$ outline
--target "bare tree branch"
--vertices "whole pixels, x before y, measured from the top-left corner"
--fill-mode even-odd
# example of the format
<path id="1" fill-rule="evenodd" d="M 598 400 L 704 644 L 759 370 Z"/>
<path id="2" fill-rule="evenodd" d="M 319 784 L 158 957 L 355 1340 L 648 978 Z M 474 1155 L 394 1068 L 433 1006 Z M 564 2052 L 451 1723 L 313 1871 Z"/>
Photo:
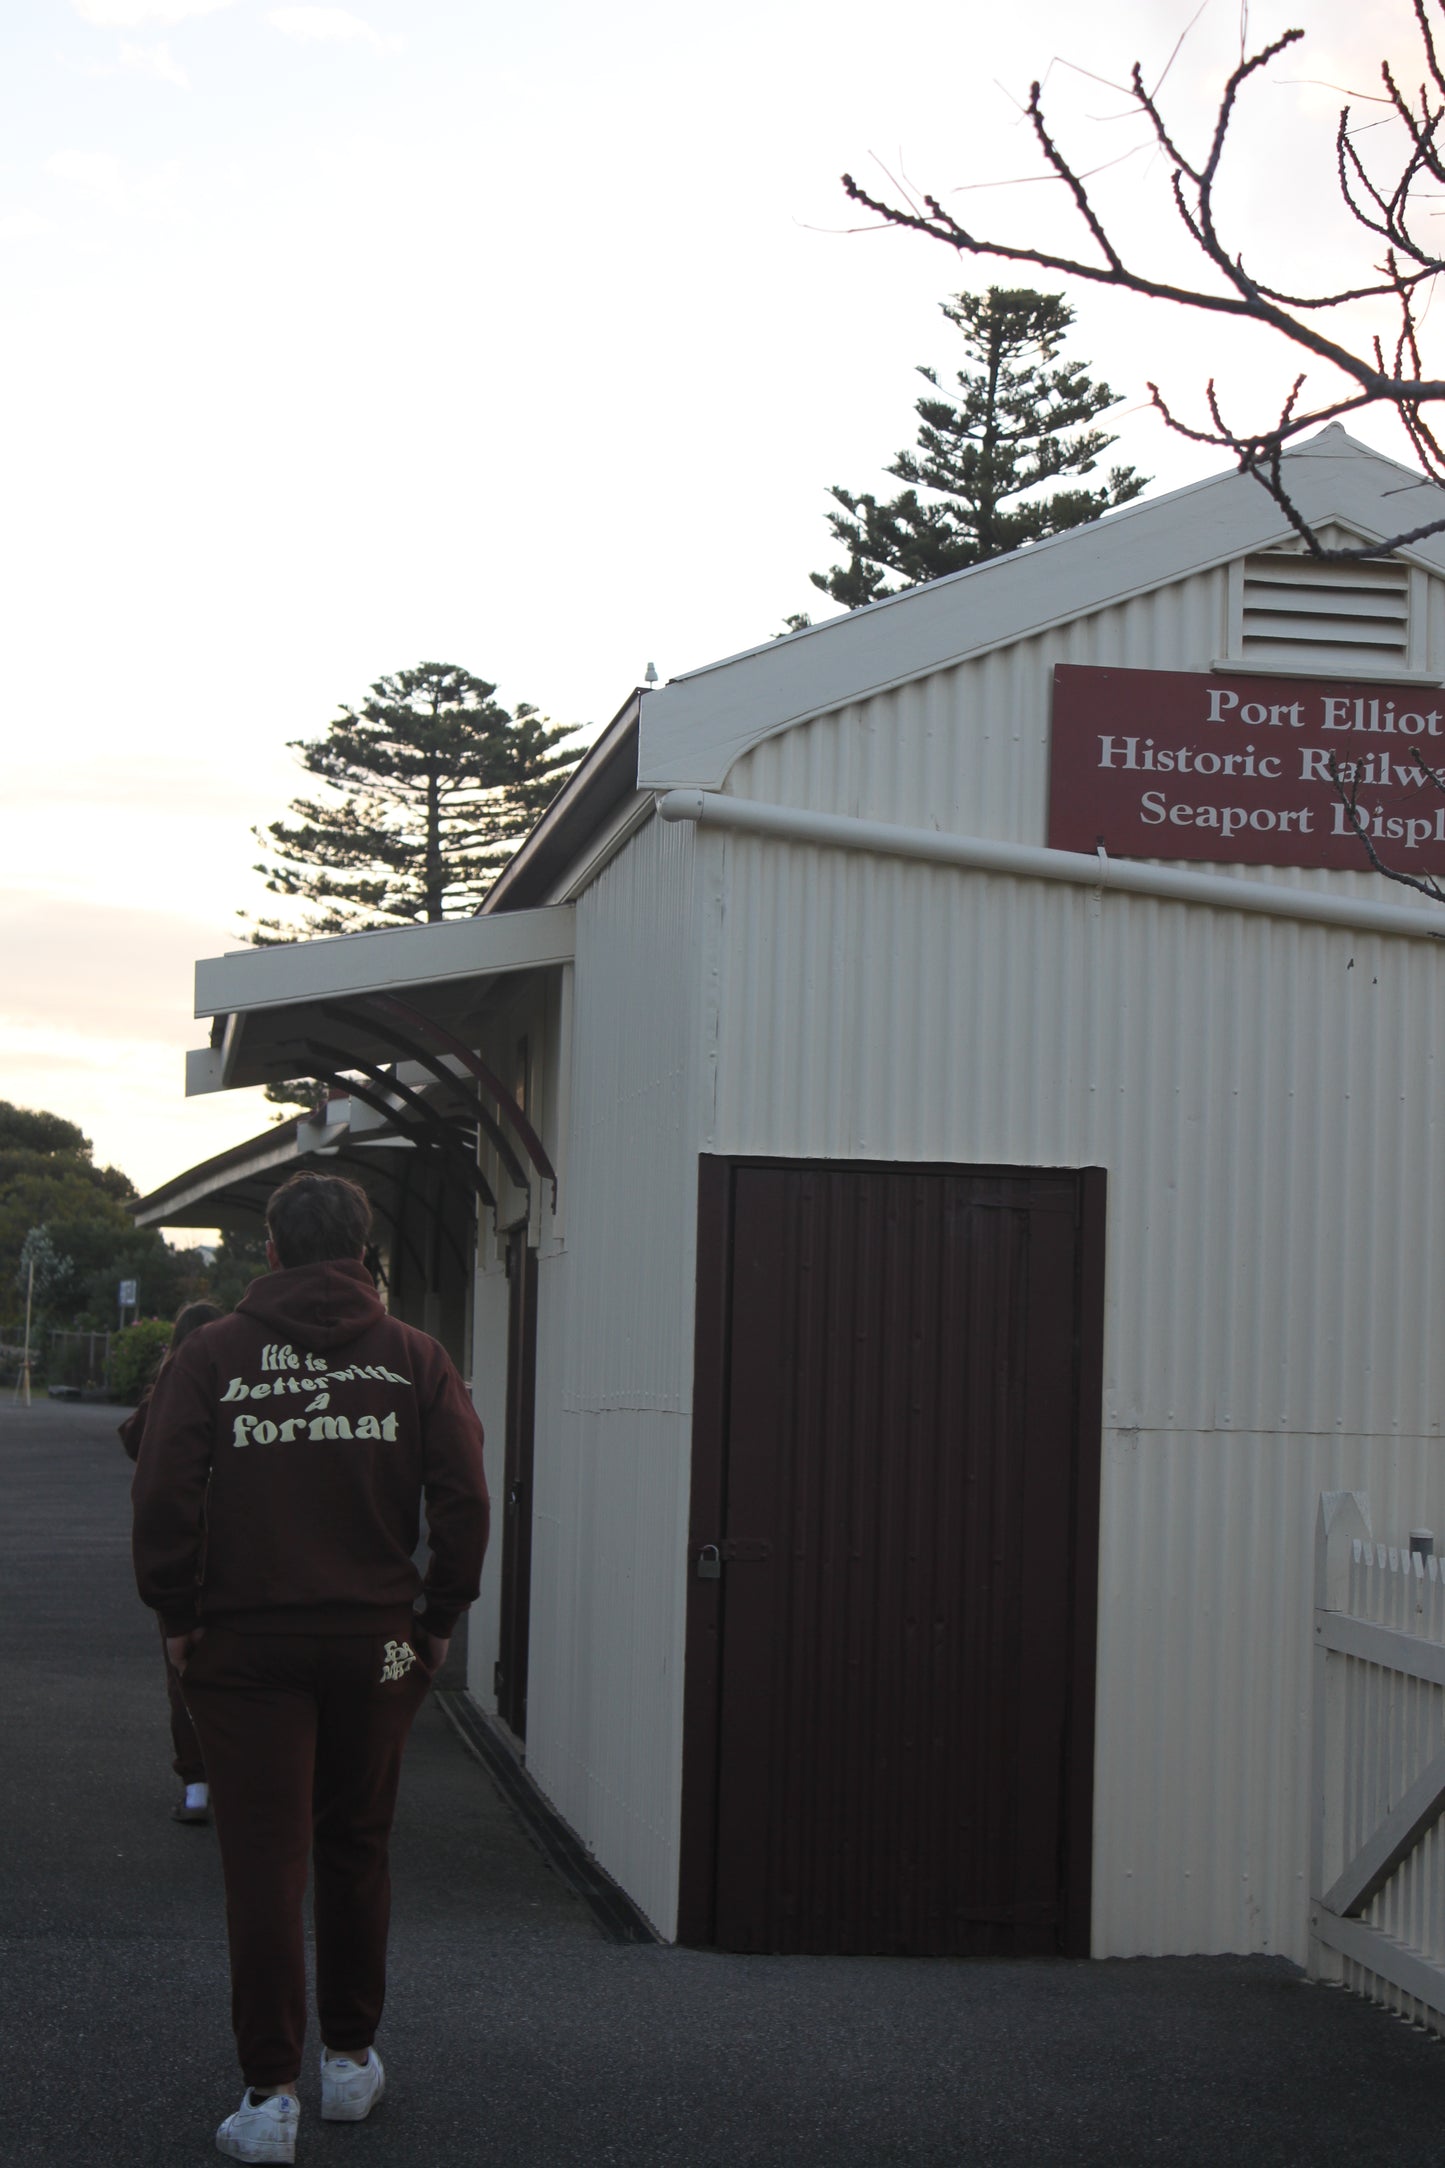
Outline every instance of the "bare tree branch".
<path id="1" fill-rule="evenodd" d="M 1373 869 L 1392 881 L 1411 888 L 1438 902 L 1445 903 L 1445 887 L 1433 876 L 1412 875 L 1389 865 L 1380 857 L 1365 818 L 1359 810 L 1358 798 L 1363 769 L 1361 762 L 1342 764 L 1332 752 L 1326 764 L 1332 782 L 1352 828 L 1362 844 Z M 1425 761 L 1417 748 L 1412 748 L 1413 757 L 1425 778 L 1445 797 L 1445 779 Z"/>
<path id="2" fill-rule="evenodd" d="M 1280 455 L 1297 438 L 1345 415 L 1381 408 L 1396 413 L 1425 481 L 1445 485 L 1445 442 L 1431 412 L 1445 400 L 1445 379 L 1427 375 L 1420 341 L 1421 289 L 1428 294 L 1445 265 L 1439 243 L 1419 238 L 1433 182 L 1445 185 L 1445 75 L 1429 0 L 1411 0 L 1426 75 L 1415 95 L 1402 90 L 1400 72 L 1388 59 L 1381 64 L 1382 104 L 1404 135 L 1396 165 L 1382 177 L 1365 163 L 1347 104 L 1340 113 L 1334 147 L 1339 195 L 1363 232 L 1385 248 L 1372 276 L 1324 294 L 1300 295 L 1256 275 L 1223 235 L 1217 214 L 1217 189 L 1242 99 L 1254 80 L 1305 35 L 1292 28 L 1251 54 L 1245 49 L 1224 84 L 1203 160 L 1188 157 L 1136 61 L 1129 76 L 1132 107 L 1169 161 L 1171 196 L 1182 224 L 1218 281 L 1188 285 L 1129 262 L 1088 190 L 1086 173 L 1066 154 L 1044 114 L 1041 84 L 1034 83 L 1025 109 L 1047 173 L 1065 189 L 1096 253 L 1082 256 L 1006 243 L 958 219 L 932 194 L 890 201 L 871 194 L 847 174 L 842 182 L 849 198 L 886 224 L 920 232 L 962 254 L 992 257 L 1135 294 L 1157 302 L 1256 323 L 1345 378 L 1349 391 L 1306 398 L 1304 373 L 1297 376 L 1275 419 L 1258 428 L 1238 429 L 1224 420 L 1212 381 L 1205 393 L 1211 428 L 1189 426 L 1151 383 L 1151 400 L 1169 427 L 1192 441 L 1223 448 L 1270 493 L 1311 555 L 1332 562 L 1374 557 L 1445 530 L 1445 513 L 1365 548 L 1330 547 L 1290 499 Z M 1331 310 L 1366 301 L 1388 302 L 1395 315 L 1394 335 L 1351 343 L 1347 334 L 1333 336 L 1319 319 Z"/>

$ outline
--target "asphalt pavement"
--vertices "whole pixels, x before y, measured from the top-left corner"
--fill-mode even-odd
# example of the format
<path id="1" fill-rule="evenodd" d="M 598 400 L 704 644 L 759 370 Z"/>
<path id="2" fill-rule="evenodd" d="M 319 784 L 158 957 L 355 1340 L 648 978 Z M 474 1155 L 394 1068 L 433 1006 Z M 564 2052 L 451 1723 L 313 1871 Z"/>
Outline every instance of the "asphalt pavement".
<path id="1" fill-rule="evenodd" d="M 550 1868 L 437 1708 L 427 1705 L 413 1738 L 397 1821 L 390 2000 L 379 2042 L 388 2073 L 388 2100 L 360 2127 L 322 2125 L 309 2049 L 298 2161 L 354 2168 L 876 2168 L 1069 2163 L 1071 2168 L 1362 2168 L 1441 2156 L 1445 2061 L 1440 2043 L 1341 1992 L 1310 1987 L 1289 1964 L 1260 1958 L 1004 1963 L 743 1958 L 610 1941 Z M 213 2128 L 241 2096 L 230 2032 L 221 1885 L 212 1832 L 176 1826 L 157 1630 L 134 1596 L 128 1558 L 128 1465 L 114 1436 L 120 1410 L 38 1403 L 29 1413 L 0 1400 L 0 1502 L 6 1539 L 0 1598 L 3 1747 L 0 1764 L 0 2158 L 3 2168 L 192 2168 L 214 2159 Z"/>

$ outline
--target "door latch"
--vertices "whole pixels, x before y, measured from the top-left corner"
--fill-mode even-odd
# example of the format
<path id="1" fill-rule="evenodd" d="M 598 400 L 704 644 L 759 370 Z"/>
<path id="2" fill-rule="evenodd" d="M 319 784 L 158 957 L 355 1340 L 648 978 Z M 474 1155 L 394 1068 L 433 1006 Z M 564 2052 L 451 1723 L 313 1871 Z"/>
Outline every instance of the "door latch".
<path id="1" fill-rule="evenodd" d="M 709 1580 L 720 1579 L 723 1562 L 767 1562 L 771 1555 L 771 1544 L 767 1539 L 747 1538 L 725 1538 L 719 1543 L 708 1543 L 700 1547 L 695 1568 L 697 1578 Z"/>

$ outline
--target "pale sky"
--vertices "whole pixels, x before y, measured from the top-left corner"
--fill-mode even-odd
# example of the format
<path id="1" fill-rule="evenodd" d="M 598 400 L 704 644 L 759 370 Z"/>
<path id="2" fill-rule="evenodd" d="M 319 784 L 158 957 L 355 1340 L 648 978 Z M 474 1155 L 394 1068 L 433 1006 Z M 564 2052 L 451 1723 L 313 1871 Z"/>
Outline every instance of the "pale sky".
<path id="1" fill-rule="evenodd" d="M 903 175 L 994 229 L 1082 246 L 1018 116 L 1031 77 L 1046 73 L 1059 124 L 1112 218 L 1168 273 L 1187 267 L 1164 197 L 1165 172 L 1111 90 L 1136 56 L 1158 77 L 1198 0 L 1120 0 L 1110 8 L 924 0 L 891 12 L 863 0 L 736 0 L 724 11 L 633 0 L 358 0 L 354 7 L 245 0 L 8 0 L 0 27 L 0 528 L 6 700 L 0 846 L 0 1096 L 74 1118 L 144 1190 L 266 1125 L 270 1111 L 255 1093 L 184 1100 L 181 1054 L 206 1036 L 190 1015 L 192 961 L 239 944 L 237 912 L 263 902 L 249 827 L 281 815 L 301 780 L 286 751 L 384 673 L 427 659 L 461 663 L 565 723 L 605 722 L 653 660 L 662 678 L 768 637 L 792 610 L 829 611 L 806 575 L 835 561 L 824 518 L 828 483 L 892 490 L 883 466 L 914 434 L 915 364 L 958 365 L 937 301 L 963 287 L 1036 281 L 906 234 L 860 232 L 837 177 Z M 1248 11 L 1252 45 L 1303 18 L 1310 40 L 1248 99 L 1224 196 L 1237 239 L 1287 282 L 1336 284 L 1344 229 L 1332 212 L 1334 88 L 1371 91 L 1387 51 L 1418 75 L 1407 6 L 1297 0 Z M 1258 338 L 1080 288 L 1074 349 L 1121 393 L 1115 453 L 1172 488 L 1223 464 L 1169 437 L 1145 406 L 1150 375 L 1193 417 L 1212 369 L 1245 415 L 1276 406 L 1295 366 Z M 1240 0 L 1206 0 L 1166 83 L 1162 101 L 1194 144 L 1240 41 Z"/>

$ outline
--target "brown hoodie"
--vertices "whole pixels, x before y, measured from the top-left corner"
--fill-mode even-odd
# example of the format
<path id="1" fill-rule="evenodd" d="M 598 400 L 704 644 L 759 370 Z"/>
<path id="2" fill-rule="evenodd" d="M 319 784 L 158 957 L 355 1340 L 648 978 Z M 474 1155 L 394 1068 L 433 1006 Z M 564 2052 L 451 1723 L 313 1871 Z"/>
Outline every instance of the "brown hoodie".
<path id="1" fill-rule="evenodd" d="M 481 1427 L 461 1379 L 439 1343 L 388 1316 L 363 1263 L 347 1260 L 280 1270 L 251 1284 L 233 1314 L 195 1330 L 162 1368 L 148 1407 L 133 1486 L 133 1556 L 140 1595 L 174 1636 L 211 1620 L 246 1632 L 375 1632 L 383 1615 L 411 1610 L 420 1586 L 426 1603 L 419 1624 L 442 1639 L 476 1595 L 489 1522 Z M 431 1556 L 424 1583 L 413 1564 L 423 1498 Z"/>

